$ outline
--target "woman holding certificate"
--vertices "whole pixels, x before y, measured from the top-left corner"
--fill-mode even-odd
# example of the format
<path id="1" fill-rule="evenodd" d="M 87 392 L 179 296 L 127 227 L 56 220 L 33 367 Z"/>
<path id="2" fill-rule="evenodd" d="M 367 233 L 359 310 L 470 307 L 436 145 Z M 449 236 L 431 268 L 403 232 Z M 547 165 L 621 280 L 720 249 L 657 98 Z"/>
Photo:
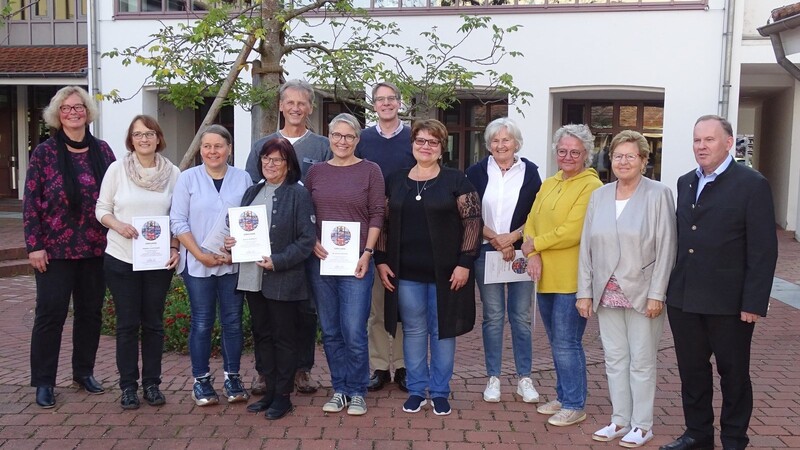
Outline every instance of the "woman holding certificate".
<path id="1" fill-rule="evenodd" d="M 370 375 L 367 336 L 367 322 L 370 310 L 374 268 L 371 258 L 383 223 L 385 204 L 383 176 L 378 164 L 356 157 L 354 153 L 362 128 L 355 117 L 347 113 L 337 115 L 329 125 L 329 137 L 333 158 L 327 162 L 315 164 L 309 169 L 305 182 L 313 200 L 318 234 L 310 271 L 311 281 L 322 331 L 323 344 L 332 379 L 333 397 L 322 407 L 325 412 L 339 412 L 346 408 L 349 415 L 364 415 L 367 411 L 365 396 Z"/>
<path id="2" fill-rule="evenodd" d="M 427 403 L 426 394 L 430 395 L 435 415 L 451 414 L 449 383 L 453 373 L 456 337 L 472 330 L 475 318 L 475 303 L 473 266 L 481 242 L 481 212 L 479 195 L 461 171 L 440 166 L 442 151 L 449 135 L 444 125 L 436 120 L 422 120 L 415 123 L 411 131 L 413 155 L 417 163 L 410 169 L 398 170 L 387 179 L 388 217 L 379 244 L 378 269 L 383 284 L 387 291 L 385 299 L 385 323 L 388 332 L 394 335 L 398 320 L 402 319 L 404 338 L 403 346 L 409 396 L 403 407 L 404 412 L 416 413 Z"/>
<path id="3" fill-rule="evenodd" d="M 527 403 L 538 403 L 539 396 L 530 377 L 532 361 L 531 320 L 531 303 L 534 285 L 531 280 L 503 283 L 485 283 L 487 252 L 500 252 L 504 261 L 509 262 L 515 259 L 516 250 L 520 248 L 525 221 L 541 184 L 537 166 L 529 160 L 516 156 L 522 145 L 521 131 L 514 121 L 508 118 L 498 118 L 488 125 L 484 134 L 486 147 L 491 154 L 468 169 L 465 173 L 480 195 L 483 221 L 483 243 L 474 269 L 483 307 L 483 336 L 485 363 L 489 379 L 483 395 L 484 401 L 499 403 L 501 396 L 499 375 L 501 371 L 504 321 L 506 310 L 511 328 L 513 350 L 517 379 L 517 394 Z"/>
<path id="4" fill-rule="evenodd" d="M 313 221 L 314 209 L 308 190 L 300 184 L 301 170 L 293 145 L 286 138 L 275 138 L 266 142 L 258 153 L 264 181 L 251 187 L 245 192 L 241 206 L 266 205 L 271 252 L 258 262 L 239 263 L 238 289 L 245 292 L 251 316 L 255 339 L 255 351 L 258 355 L 266 382 L 266 392 L 260 400 L 248 406 L 250 412 L 266 411 L 266 418 L 272 420 L 279 419 L 292 410 L 290 395 L 294 388 L 295 368 L 297 364 L 298 344 L 297 324 L 300 319 L 300 302 L 310 298 L 304 263 L 310 255 L 316 242 L 316 229 Z M 236 245 L 235 238 L 226 238 L 226 248 Z"/>
<path id="5" fill-rule="evenodd" d="M 663 304 L 671 271 L 675 263 L 677 248 L 676 240 L 677 234 L 672 191 L 666 186 L 643 176 L 651 152 L 647 140 L 639 132 L 624 130 L 611 140 L 610 151 L 611 167 L 617 180 L 598 189 L 592 193 L 585 219 L 581 238 L 576 308 L 582 317 L 588 318 L 596 311 L 604 352 L 609 391 L 613 410 L 610 423 L 592 434 L 595 441 L 610 441 L 621 437 L 620 445 L 629 448 L 639 447 L 652 440 L 653 411 L 656 388 L 657 351 L 664 324 Z"/>
<path id="6" fill-rule="evenodd" d="M 232 264 L 231 256 L 223 250 L 223 236 L 227 234 L 226 218 L 228 209 L 239 204 L 246 189 L 253 184 L 247 172 L 227 164 L 232 151 L 232 138 L 228 130 L 219 125 L 211 125 L 202 133 L 200 149 L 203 164 L 186 170 L 179 177 L 174 191 L 170 216 L 172 232 L 180 240 L 182 257 L 179 268 L 188 292 L 191 310 L 191 321 L 189 337 L 189 349 L 194 380 L 192 397 L 198 406 L 217 404 L 219 400 L 210 371 L 211 335 L 218 308 L 222 333 L 221 341 L 224 375 L 223 392 L 229 403 L 246 401 L 249 397 L 239 376 L 240 360 L 243 343 L 242 323 L 243 295 L 236 291 L 237 266 Z"/>
<path id="7" fill-rule="evenodd" d="M 166 221 L 157 224 L 159 231 L 169 233 L 168 218 L 174 189 L 180 170 L 160 153 L 166 146 L 161 128 L 154 118 L 144 115 L 134 117 L 129 127 L 125 143 L 129 153 L 109 166 L 101 186 L 95 212 L 98 220 L 109 229 L 104 265 L 105 279 L 114 301 L 117 320 L 116 341 L 116 360 L 120 375 L 121 405 L 123 409 L 137 409 L 140 405 L 138 394 L 139 366 L 139 337 L 141 329 L 142 379 L 143 397 L 147 403 L 154 406 L 164 404 L 165 398 L 159 389 L 164 341 L 163 316 L 166 294 L 171 281 L 173 270 L 179 262 L 178 240 L 173 238 L 161 270 L 134 271 L 133 239 L 145 239 L 133 224 L 133 216 L 155 221 L 158 216 L 168 216 Z"/>

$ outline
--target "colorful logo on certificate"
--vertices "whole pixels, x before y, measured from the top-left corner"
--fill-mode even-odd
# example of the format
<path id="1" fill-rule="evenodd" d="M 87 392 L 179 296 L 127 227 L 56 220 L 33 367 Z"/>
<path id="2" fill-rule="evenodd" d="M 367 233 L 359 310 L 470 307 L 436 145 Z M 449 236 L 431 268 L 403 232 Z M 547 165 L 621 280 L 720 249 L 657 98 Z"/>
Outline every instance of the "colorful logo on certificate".
<path id="1" fill-rule="evenodd" d="M 240 214 L 239 219 L 239 225 L 242 230 L 249 232 L 255 230 L 259 224 L 259 219 L 257 214 L 250 210 L 246 210 Z"/>
<path id="2" fill-rule="evenodd" d="M 161 234 L 161 227 L 157 221 L 150 220 L 145 222 L 142 226 L 140 233 L 145 239 L 149 241 L 153 241 L 157 239 Z"/>
<path id="3" fill-rule="evenodd" d="M 331 241 L 337 246 L 345 246 L 350 242 L 351 238 L 351 231 L 345 226 L 336 226 L 332 231 L 330 237 Z"/>
<path id="4" fill-rule="evenodd" d="M 519 274 L 524 274 L 526 271 L 527 266 L 527 262 L 525 258 L 516 258 L 512 263 L 511 267 L 514 273 Z"/>

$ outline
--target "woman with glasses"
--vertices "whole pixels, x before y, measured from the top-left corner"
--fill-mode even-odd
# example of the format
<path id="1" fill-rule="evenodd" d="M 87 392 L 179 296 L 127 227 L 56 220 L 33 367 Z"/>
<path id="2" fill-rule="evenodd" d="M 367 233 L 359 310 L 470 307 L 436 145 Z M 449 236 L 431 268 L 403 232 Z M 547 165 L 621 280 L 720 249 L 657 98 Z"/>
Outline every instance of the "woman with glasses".
<path id="1" fill-rule="evenodd" d="M 550 344 L 557 378 L 556 397 L 537 409 L 540 414 L 550 415 L 548 423 L 557 426 L 567 426 L 582 422 L 586 417 L 584 410 L 587 394 L 586 362 L 582 342 L 586 321 L 575 309 L 579 247 L 584 218 L 591 193 L 602 185 L 595 169 L 587 168 L 591 160 L 594 139 L 587 125 L 570 125 L 559 128 L 554 134 L 553 147 L 560 171 L 544 181 L 535 199 L 524 229 L 525 239 L 522 250 L 528 257 L 527 271 L 537 284 L 537 296 L 540 313 Z"/>
<path id="2" fill-rule="evenodd" d="M 662 313 L 669 277 L 676 258 L 676 227 L 672 192 L 668 187 L 643 176 L 649 159 L 650 149 L 646 139 L 640 133 L 625 130 L 612 139 L 610 149 L 611 169 L 618 180 L 594 191 L 589 202 L 581 238 L 576 307 L 581 317 L 588 318 L 597 313 L 604 352 L 609 391 L 613 410 L 610 424 L 592 435 L 595 441 L 610 441 L 621 437 L 620 446 L 631 448 L 640 447 L 652 439 L 653 409 L 656 385 L 657 350 L 665 319 Z"/>
<path id="3" fill-rule="evenodd" d="M 254 329 L 260 330 L 254 344 L 265 380 L 266 391 L 260 400 L 248 406 L 250 412 L 266 411 L 266 418 L 272 420 L 280 419 L 292 410 L 290 395 L 294 389 L 294 379 L 299 349 L 297 324 L 300 318 L 302 302 L 310 298 L 304 262 L 309 258 L 316 241 L 316 230 L 313 222 L 314 210 L 308 191 L 300 184 L 301 168 L 292 144 L 286 138 L 274 138 L 264 143 L 259 152 L 263 181 L 249 188 L 242 197 L 241 206 L 265 205 L 268 217 L 271 255 L 263 255 L 262 261 L 239 264 L 238 289 L 245 292 Z M 225 241 L 228 249 L 237 243 L 229 236 Z"/>
<path id="4" fill-rule="evenodd" d="M 411 168 L 396 171 L 387 179 L 388 217 L 379 243 L 378 268 L 383 285 L 387 289 L 385 300 L 385 323 L 388 332 L 394 335 L 398 321 L 402 322 L 404 337 L 403 346 L 409 396 L 403 406 L 405 413 L 417 413 L 431 399 L 435 416 L 451 414 L 449 399 L 456 345 L 455 338 L 472 330 L 475 321 L 474 264 L 481 242 L 481 205 L 477 192 L 462 172 L 441 166 L 440 160 L 449 133 L 440 121 L 429 119 L 415 122 L 411 132 L 413 155 L 417 163 Z"/>
<path id="5" fill-rule="evenodd" d="M 329 138 L 333 159 L 313 165 L 308 171 L 305 183 L 312 198 L 316 214 L 317 240 L 310 270 L 311 283 L 321 327 L 323 344 L 331 376 L 333 395 L 323 406 L 324 412 L 339 412 L 346 408 L 349 415 L 364 415 L 367 411 L 365 397 L 370 376 L 367 336 L 367 322 L 369 315 L 374 274 L 372 256 L 383 223 L 385 204 L 383 176 L 378 164 L 356 157 L 354 153 L 362 128 L 354 116 L 344 113 L 336 116 L 329 124 Z M 334 243 L 343 244 L 348 239 L 358 239 L 359 256 L 351 275 L 320 275 L 320 261 L 329 257 L 326 248 L 333 248 Z M 346 225 L 339 226 L 340 233 L 322 235 L 323 222 L 359 222 L 359 234 L 344 230 Z"/>
<path id="6" fill-rule="evenodd" d="M 475 265 L 476 277 L 483 307 L 483 337 L 485 364 L 489 379 L 483 394 L 484 402 L 499 402 L 501 398 L 500 380 L 502 359 L 504 318 L 507 310 L 512 338 L 512 346 L 517 378 L 517 393 L 524 402 L 535 403 L 540 399 L 530 377 L 532 361 L 531 320 L 530 313 L 534 284 L 531 280 L 508 283 L 492 283 L 487 285 L 484 281 L 487 252 L 501 252 L 504 261 L 514 261 L 516 251 L 521 246 L 525 221 L 541 184 L 537 166 L 526 159 L 516 156 L 522 145 L 521 131 L 514 121 L 508 118 L 498 118 L 487 125 L 485 133 L 485 143 L 490 155 L 466 170 L 467 177 L 476 188 L 481 198 L 481 208 L 483 219 L 483 243 Z"/>
<path id="7" fill-rule="evenodd" d="M 239 374 L 243 340 L 242 324 L 243 294 L 236 291 L 238 266 L 232 263 L 231 256 L 207 238 L 213 233 L 219 233 L 221 228 L 218 224 L 224 219 L 229 208 L 240 204 L 243 193 L 253 184 L 248 173 L 227 164 L 232 152 L 232 135 L 222 125 L 211 125 L 202 133 L 200 148 L 202 164 L 181 172 L 174 191 L 170 216 L 171 228 L 181 245 L 181 262 L 177 271 L 182 275 L 188 294 L 191 310 L 191 320 L 189 336 L 189 349 L 193 382 L 192 397 L 197 406 L 218 405 L 219 397 L 214 387 L 214 378 L 211 374 L 210 365 L 212 330 L 219 310 L 219 321 L 222 329 L 221 344 L 224 376 L 223 391 L 228 403 L 245 402 L 249 397 Z"/>
<path id="8" fill-rule="evenodd" d="M 101 184 L 108 167 L 116 158 L 106 142 L 97 139 L 91 135 L 88 125 L 97 115 L 97 107 L 91 96 L 81 87 L 69 86 L 59 89 L 42 115 L 54 132 L 52 136 L 37 146 L 31 154 L 24 188 L 23 217 L 25 240 L 30 263 L 34 269 L 37 289 L 35 314 L 31 340 L 31 385 L 36 387 L 36 403 L 43 408 L 55 407 L 54 394 L 63 327 L 67 317 L 71 299 L 74 313 L 73 326 L 72 379 L 90 394 L 102 394 L 105 390 L 93 374 L 101 327 L 101 312 L 105 288 L 103 273 L 103 253 L 106 247 L 106 230 L 95 217 L 95 207 Z"/>
<path id="9" fill-rule="evenodd" d="M 148 404 L 155 406 L 165 404 L 165 399 L 159 388 L 161 380 L 161 365 L 164 343 L 163 316 L 166 296 L 179 256 L 177 238 L 172 239 L 169 260 L 161 270 L 133 271 L 132 239 L 141 239 L 139 231 L 132 224 L 132 217 L 169 216 L 173 190 L 181 171 L 160 153 L 166 146 L 161 128 L 154 118 L 144 115 L 134 117 L 129 127 L 125 143 L 129 153 L 121 160 L 111 164 L 102 183 L 96 209 L 96 218 L 109 229 L 104 265 L 105 279 L 114 300 L 116 316 L 116 362 L 120 374 L 121 404 L 122 409 L 137 409 L 141 405 L 137 394 L 139 375 L 139 337 L 141 332 L 142 376 L 143 397 Z"/>

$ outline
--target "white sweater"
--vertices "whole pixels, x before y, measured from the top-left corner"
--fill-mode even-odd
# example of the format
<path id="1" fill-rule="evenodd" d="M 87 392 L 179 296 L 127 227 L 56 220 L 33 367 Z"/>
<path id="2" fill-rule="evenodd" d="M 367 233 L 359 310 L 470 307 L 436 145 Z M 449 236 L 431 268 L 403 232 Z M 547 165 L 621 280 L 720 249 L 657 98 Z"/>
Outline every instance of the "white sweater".
<path id="1" fill-rule="evenodd" d="M 168 185 L 164 192 L 151 191 L 140 187 L 135 184 L 127 177 L 122 159 L 112 163 L 107 170 L 102 182 L 96 208 L 96 218 L 102 223 L 102 217 L 110 213 L 119 221 L 130 224 L 133 217 L 144 216 L 169 216 L 173 191 L 181 170 L 172 165 L 172 174 Z M 132 241 L 122 236 L 110 228 L 107 235 L 107 243 L 106 253 L 121 261 L 132 264 Z M 146 168 L 145 171 L 154 171 L 156 168 Z"/>

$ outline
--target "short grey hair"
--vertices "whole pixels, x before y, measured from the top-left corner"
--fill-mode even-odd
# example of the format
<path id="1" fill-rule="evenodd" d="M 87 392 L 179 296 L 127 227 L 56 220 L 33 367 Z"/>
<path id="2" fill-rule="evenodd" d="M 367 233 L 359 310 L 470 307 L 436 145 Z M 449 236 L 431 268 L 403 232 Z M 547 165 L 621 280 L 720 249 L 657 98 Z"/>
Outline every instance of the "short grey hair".
<path id="1" fill-rule="evenodd" d="M 398 99 L 398 101 L 401 101 L 401 94 L 399 88 L 393 83 L 386 81 L 378 83 L 373 87 L 371 97 L 372 102 L 374 103 L 377 92 L 379 88 L 384 87 L 390 88 L 394 93 L 394 94 Z"/>
<path id="2" fill-rule="evenodd" d="M 203 131 L 201 135 L 201 139 L 208 134 L 214 134 L 218 135 L 224 139 L 228 145 L 232 145 L 232 136 L 227 128 L 219 124 L 212 124 Z"/>
<path id="3" fill-rule="evenodd" d="M 352 115 L 348 113 L 340 113 L 332 119 L 328 126 L 329 130 L 333 128 L 337 123 L 343 123 L 351 127 L 354 131 L 356 137 L 360 137 L 360 134 L 362 130 L 359 122 L 357 118 Z"/>
<path id="4" fill-rule="evenodd" d="M 518 152 L 521 148 L 523 144 L 523 140 L 521 132 L 515 121 L 507 117 L 503 117 L 494 120 L 486 126 L 484 135 L 486 150 L 490 150 L 491 141 L 494 139 L 495 135 L 504 128 L 518 144 L 515 152 Z"/>
<path id="5" fill-rule="evenodd" d="M 62 125 L 60 118 L 60 108 L 65 100 L 73 94 L 77 94 L 80 98 L 86 109 L 86 124 L 90 123 L 98 116 L 98 109 L 97 104 L 84 88 L 77 86 L 67 86 L 57 91 L 43 112 L 43 117 L 47 125 L 55 129 L 60 129 Z"/>
<path id="6" fill-rule="evenodd" d="M 592 155 L 594 152 L 594 138 L 588 126 L 583 124 L 569 124 L 561 127 L 554 133 L 552 147 L 554 154 L 557 150 L 557 146 L 561 139 L 567 136 L 573 137 L 579 140 L 582 144 L 586 153 L 586 157 L 584 163 L 586 168 L 591 165 Z"/>
<path id="7" fill-rule="evenodd" d="M 286 81 L 279 89 L 279 94 L 280 100 L 283 100 L 285 91 L 291 89 L 297 90 L 305 93 L 310 104 L 313 106 L 315 101 L 315 92 L 313 87 L 307 82 L 303 80 L 295 79 Z"/>
<path id="8" fill-rule="evenodd" d="M 733 128 L 730 122 L 725 118 L 718 115 L 706 115 L 699 117 L 695 123 L 695 127 L 699 123 L 705 121 L 713 120 L 718 122 L 722 128 L 725 134 L 729 137 L 733 137 Z"/>

